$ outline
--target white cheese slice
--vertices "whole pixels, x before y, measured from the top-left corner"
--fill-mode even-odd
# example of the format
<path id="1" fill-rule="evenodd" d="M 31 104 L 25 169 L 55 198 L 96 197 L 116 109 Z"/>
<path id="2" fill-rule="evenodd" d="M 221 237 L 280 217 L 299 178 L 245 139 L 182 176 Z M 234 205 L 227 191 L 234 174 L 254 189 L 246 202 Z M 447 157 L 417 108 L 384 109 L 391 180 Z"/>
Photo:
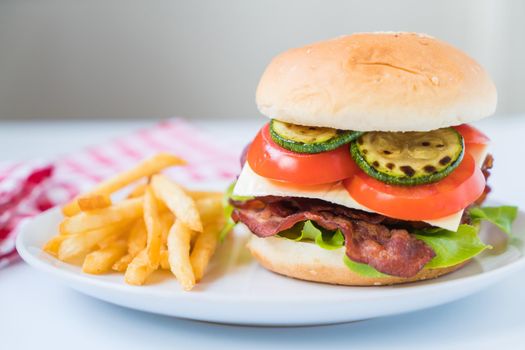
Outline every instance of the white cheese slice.
<path id="1" fill-rule="evenodd" d="M 256 174 L 246 162 L 243 168 L 233 191 L 234 195 L 245 196 L 265 196 L 269 195 L 278 196 L 284 196 L 321 199 L 336 204 L 342 205 L 349 208 L 372 212 L 374 211 L 360 204 L 350 196 L 344 187 L 341 182 L 311 186 L 292 186 L 271 180 Z M 439 219 L 428 220 L 423 221 L 431 225 L 453 231 L 457 230 L 463 214 L 463 209 L 461 211 Z M 485 151 L 476 155 L 476 163 L 480 166 L 487 153 L 485 147 Z"/>

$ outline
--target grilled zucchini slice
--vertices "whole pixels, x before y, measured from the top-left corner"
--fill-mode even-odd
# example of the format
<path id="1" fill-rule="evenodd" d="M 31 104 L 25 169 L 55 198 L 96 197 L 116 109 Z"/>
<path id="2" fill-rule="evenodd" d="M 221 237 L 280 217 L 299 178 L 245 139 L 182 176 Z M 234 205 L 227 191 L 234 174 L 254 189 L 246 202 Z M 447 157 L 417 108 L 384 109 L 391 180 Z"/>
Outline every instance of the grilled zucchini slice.
<path id="1" fill-rule="evenodd" d="M 322 127 L 304 126 L 283 122 L 273 119 L 270 124 L 270 135 L 275 142 L 282 147 L 291 151 L 299 153 L 318 153 L 332 150 L 350 142 L 354 140 L 363 133 L 349 130 L 340 130 Z"/>
<path id="2" fill-rule="evenodd" d="M 464 152 L 464 142 L 462 136 L 454 129 L 449 127 L 428 132 L 368 132 L 359 137 L 351 146 L 351 153 L 358 166 L 369 175 L 381 181 L 389 184 L 410 186 L 430 183 L 438 181 L 452 172 L 461 162 Z"/>

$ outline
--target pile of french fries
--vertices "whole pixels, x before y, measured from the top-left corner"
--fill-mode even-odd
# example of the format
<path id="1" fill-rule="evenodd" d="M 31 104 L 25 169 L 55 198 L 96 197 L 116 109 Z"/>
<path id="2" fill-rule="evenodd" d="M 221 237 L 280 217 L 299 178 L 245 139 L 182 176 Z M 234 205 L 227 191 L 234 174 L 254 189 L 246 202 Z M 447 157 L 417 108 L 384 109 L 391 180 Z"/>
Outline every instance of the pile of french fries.
<path id="1" fill-rule="evenodd" d="M 134 168 L 98 184 L 94 189 L 77 197 L 62 208 L 64 218 L 59 227 L 59 233 L 46 243 L 42 249 L 62 261 L 81 265 L 84 272 L 92 274 L 101 274 L 113 271 L 125 273 L 125 282 L 134 285 L 143 285 L 154 271 L 158 269 L 170 270 L 177 279 L 184 290 L 190 291 L 197 282 L 201 280 L 218 243 L 220 231 L 224 224 L 222 193 L 189 191 L 159 172 L 169 167 L 185 165 L 185 160 L 172 155 L 161 153 L 141 163 Z M 134 186 L 125 199 L 117 202 L 112 201 L 111 195 L 130 186 Z"/>

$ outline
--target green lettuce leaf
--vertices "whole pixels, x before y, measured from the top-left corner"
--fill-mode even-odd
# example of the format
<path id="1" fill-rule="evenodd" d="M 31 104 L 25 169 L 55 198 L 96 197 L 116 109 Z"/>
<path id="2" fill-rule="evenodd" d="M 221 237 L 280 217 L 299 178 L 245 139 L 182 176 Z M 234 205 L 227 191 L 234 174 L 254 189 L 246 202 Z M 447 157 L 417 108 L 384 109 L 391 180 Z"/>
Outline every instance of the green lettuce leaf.
<path id="1" fill-rule="evenodd" d="M 343 247 L 345 243 L 345 239 L 343 233 L 339 230 L 333 232 L 323 231 L 322 234 L 317 236 L 315 241 L 317 245 L 324 249 L 331 250 L 337 249 Z"/>
<path id="2" fill-rule="evenodd" d="M 384 277 L 389 276 L 378 271 L 373 267 L 369 265 L 352 261 L 345 253 L 343 260 L 343 261 L 348 268 L 352 271 L 360 275 L 373 278 Z"/>
<path id="3" fill-rule="evenodd" d="M 299 222 L 292 227 L 279 233 L 279 236 L 296 241 L 310 241 L 314 242 L 322 248 L 330 250 L 341 248 L 344 244 L 344 236 L 340 230 L 334 231 L 330 231 L 317 226 L 312 221 L 308 220 L 303 222 Z"/>
<path id="4" fill-rule="evenodd" d="M 478 231 L 477 227 L 463 224 L 459 226 L 457 232 L 441 229 L 434 228 L 426 230 L 417 230 L 414 235 L 419 239 L 423 241 L 433 249 L 436 255 L 425 267 L 430 268 L 442 268 L 452 266 L 468 260 L 474 257 L 486 249 L 491 248 L 491 246 L 484 244 L 477 235 Z"/>
<path id="5" fill-rule="evenodd" d="M 222 242 L 226 237 L 233 229 L 236 225 L 236 223 L 234 222 L 228 214 L 225 214 L 227 218 L 226 221 L 225 225 L 224 225 L 219 234 L 219 241 Z M 230 213 L 229 215 L 231 215 L 231 211 Z"/>
<path id="6" fill-rule="evenodd" d="M 230 199 L 237 201 L 245 201 L 253 199 L 255 197 L 243 196 L 239 196 L 233 195 L 233 191 L 237 181 L 233 181 L 228 187 L 223 197 L 223 203 L 225 221 L 225 225 L 221 230 L 219 234 L 220 240 L 222 242 L 226 236 L 236 225 L 236 224 L 231 217 L 232 211 L 233 213 L 234 207 L 230 203 Z"/>
<path id="7" fill-rule="evenodd" d="M 509 235 L 511 235 L 511 229 L 513 221 L 516 219 L 518 212 L 518 208 L 514 206 L 501 206 L 497 207 L 475 207 L 470 209 L 469 213 L 472 219 L 476 221 L 485 220 L 490 222 L 495 225 L 504 232 Z"/>
<path id="8" fill-rule="evenodd" d="M 302 222 L 298 222 L 292 227 L 278 233 L 279 236 L 295 241 L 315 241 L 315 236 L 316 238 L 317 232 L 316 231 L 308 227 L 304 231 L 303 229 L 307 221 Z"/>

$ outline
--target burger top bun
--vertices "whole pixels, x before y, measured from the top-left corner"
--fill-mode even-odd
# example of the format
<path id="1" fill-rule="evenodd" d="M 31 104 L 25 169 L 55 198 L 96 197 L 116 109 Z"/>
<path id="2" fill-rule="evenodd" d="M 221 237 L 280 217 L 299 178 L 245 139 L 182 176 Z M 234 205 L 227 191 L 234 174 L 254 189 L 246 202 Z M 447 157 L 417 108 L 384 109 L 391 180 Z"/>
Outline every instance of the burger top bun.
<path id="1" fill-rule="evenodd" d="M 274 58 L 263 74 L 257 89 L 256 100 L 260 112 L 268 117 L 300 125 L 319 126 L 361 131 L 427 131 L 478 120 L 494 113 L 497 101 L 497 93 L 494 85 L 486 71 L 475 61 L 464 53 L 448 44 L 424 34 L 379 32 L 353 34 L 286 51 Z"/>

